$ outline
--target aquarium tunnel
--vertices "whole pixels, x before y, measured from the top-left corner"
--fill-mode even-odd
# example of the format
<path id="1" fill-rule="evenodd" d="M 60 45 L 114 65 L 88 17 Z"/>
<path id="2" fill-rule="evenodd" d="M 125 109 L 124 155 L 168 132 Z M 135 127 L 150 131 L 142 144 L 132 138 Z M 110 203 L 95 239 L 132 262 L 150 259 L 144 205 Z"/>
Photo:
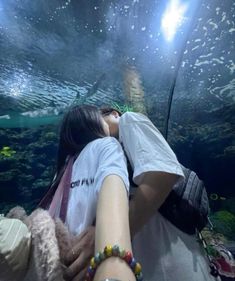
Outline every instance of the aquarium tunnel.
<path id="1" fill-rule="evenodd" d="M 235 0 L 128 0 L 124 1 L 98 0 L 87 1 L 83 0 L 0 0 L 0 213 L 6 214 L 13 206 L 20 205 L 30 212 L 34 209 L 48 188 L 55 171 L 58 137 L 58 129 L 61 117 L 67 108 L 75 104 L 90 104 L 98 106 L 110 105 L 122 111 L 136 111 L 146 114 L 166 138 L 181 164 L 193 170 L 205 184 L 210 202 L 211 218 L 217 230 L 230 240 L 235 241 Z"/>

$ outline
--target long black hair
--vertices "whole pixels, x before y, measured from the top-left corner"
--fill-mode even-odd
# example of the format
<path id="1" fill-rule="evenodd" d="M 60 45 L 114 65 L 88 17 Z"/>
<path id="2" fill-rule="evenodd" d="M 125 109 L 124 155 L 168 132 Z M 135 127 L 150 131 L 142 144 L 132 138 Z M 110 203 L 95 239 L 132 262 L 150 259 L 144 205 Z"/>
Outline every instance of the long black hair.
<path id="1" fill-rule="evenodd" d="M 98 108 L 94 106 L 88 105 L 83 105 L 81 106 L 75 106 L 69 109 L 67 113 L 65 114 L 61 124 L 59 142 L 57 162 L 57 172 L 64 166 L 67 156 L 76 154 L 80 152 L 88 143 L 98 138 L 106 137 L 102 122 L 102 116 Z"/>
<path id="2" fill-rule="evenodd" d="M 48 191 L 41 201 L 38 206 L 43 208 L 47 208 L 50 201 L 63 175 L 66 165 L 66 160 L 69 156 L 78 155 L 85 146 L 90 142 L 96 139 L 101 138 L 106 136 L 103 125 L 102 120 L 102 115 L 100 111 L 97 107 L 89 105 L 83 105 L 81 106 L 75 106 L 70 108 L 64 116 L 61 124 L 58 149 L 57 160 L 56 175 L 53 180 Z"/>
<path id="3" fill-rule="evenodd" d="M 80 153 L 83 148 L 90 142 L 98 138 L 106 137 L 102 122 L 102 116 L 100 111 L 97 107 L 89 105 L 82 105 L 80 106 L 75 106 L 69 109 L 65 114 L 62 121 L 60 131 L 57 159 L 56 176 L 52 183 L 53 187 L 57 186 L 62 176 L 64 169 L 66 160 L 69 155 L 72 156 Z"/>

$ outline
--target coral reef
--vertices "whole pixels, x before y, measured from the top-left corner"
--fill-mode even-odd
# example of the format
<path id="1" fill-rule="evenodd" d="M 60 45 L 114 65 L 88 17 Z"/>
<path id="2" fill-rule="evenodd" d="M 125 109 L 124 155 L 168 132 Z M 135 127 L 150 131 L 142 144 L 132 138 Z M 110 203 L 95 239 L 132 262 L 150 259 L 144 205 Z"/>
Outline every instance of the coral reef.
<path id="1" fill-rule="evenodd" d="M 235 215 L 230 212 L 226 210 L 220 210 L 222 211 L 215 212 L 215 213 L 211 215 L 211 220 L 214 226 L 216 232 L 222 233 L 224 236 L 230 240 L 234 240 L 235 242 Z"/>
<path id="2" fill-rule="evenodd" d="M 33 209 L 47 189 L 53 176 L 53 173 L 56 156 L 57 146 L 57 138 L 56 127 L 52 126 L 47 126 L 43 127 L 39 127 L 36 129 L 0 129 L 0 147 L 8 147 L 11 149 L 7 149 L 8 157 L 0 153 L 0 196 L 1 200 L 0 209 L 0 213 L 5 213 L 13 206 L 20 203 L 22 205 L 29 211 Z M 15 150 L 15 154 L 11 152 Z"/>

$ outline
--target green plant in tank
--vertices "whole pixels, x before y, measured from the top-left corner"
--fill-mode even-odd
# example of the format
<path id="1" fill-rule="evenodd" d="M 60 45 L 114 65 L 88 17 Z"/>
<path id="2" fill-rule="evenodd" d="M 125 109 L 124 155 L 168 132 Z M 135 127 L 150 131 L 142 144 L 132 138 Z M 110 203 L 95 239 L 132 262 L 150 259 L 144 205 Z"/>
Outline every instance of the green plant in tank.
<path id="1" fill-rule="evenodd" d="M 132 112 L 134 111 L 133 107 L 127 104 L 119 104 L 114 102 L 114 103 L 111 104 L 111 107 L 115 109 L 116 109 L 122 113 L 128 112 Z"/>
<path id="2" fill-rule="evenodd" d="M 235 215 L 230 212 L 225 210 L 221 210 L 221 211 L 216 212 L 212 215 L 211 216 L 211 220 L 214 226 L 216 231 L 223 234 L 228 238 L 232 240 L 235 240 Z"/>
<path id="3" fill-rule="evenodd" d="M 11 157 L 17 152 L 13 150 L 8 146 L 3 146 L 3 147 L 0 151 L 0 155 L 4 157 L 8 157 L 6 158 Z"/>
<path id="4" fill-rule="evenodd" d="M 45 132 L 44 139 L 47 141 L 56 141 L 57 140 L 57 136 L 55 132 L 47 132 L 46 134 Z"/>

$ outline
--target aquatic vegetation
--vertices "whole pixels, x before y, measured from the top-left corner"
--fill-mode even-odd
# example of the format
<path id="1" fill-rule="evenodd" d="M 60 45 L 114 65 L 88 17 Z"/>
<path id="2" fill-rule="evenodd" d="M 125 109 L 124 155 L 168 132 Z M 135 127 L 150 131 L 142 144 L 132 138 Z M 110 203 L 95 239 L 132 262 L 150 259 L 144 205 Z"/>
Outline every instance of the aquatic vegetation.
<path id="1" fill-rule="evenodd" d="M 216 266 L 220 274 L 220 275 L 233 278 L 235 277 L 234 259 L 231 250 L 231 243 L 228 241 L 226 239 L 223 235 L 214 231 L 210 231 L 209 229 L 204 229 L 199 235 L 200 240 L 204 239 L 203 244 L 204 246 L 208 256 L 210 257 L 210 261 L 212 261 Z"/>
<path id="2" fill-rule="evenodd" d="M 229 212 L 227 211 L 222 210 L 222 211 L 217 212 L 213 215 L 217 217 L 216 218 L 220 221 L 232 222 L 235 218 L 235 216 Z"/>
<path id="3" fill-rule="evenodd" d="M 122 113 L 128 112 L 132 112 L 135 111 L 133 107 L 127 104 L 120 104 L 113 102 L 111 105 L 112 108 L 116 109 Z"/>
<path id="4" fill-rule="evenodd" d="M 4 146 L 0 151 L 0 154 L 4 157 L 12 157 L 16 152 L 17 151 L 13 150 L 8 146 Z"/>
<path id="5" fill-rule="evenodd" d="M 45 140 L 52 141 L 56 140 L 57 138 L 57 136 L 55 132 L 47 132 L 44 136 Z"/>
<path id="6" fill-rule="evenodd" d="M 235 215 L 225 210 L 220 210 L 222 211 L 215 212 L 215 213 L 211 215 L 211 220 L 213 224 L 216 231 L 217 232 L 224 234 L 225 236 L 226 237 L 231 240 L 235 240 Z"/>
<path id="7" fill-rule="evenodd" d="M 0 211 L 5 213 L 13 206 L 17 204 L 23 205 L 28 210 L 32 210 L 46 191 L 53 176 L 54 170 L 53 172 L 56 156 L 57 146 L 56 135 L 55 131 L 57 127 L 48 126 L 36 128 L 38 129 L 22 129 L 20 130 L 16 129 L 0 130 L 0 146 L 2 142 L 7 143 L 11 143 L 13 147 L 17 147 L 17 153 L 14 154 L 14 157 L 6 157 L 0 154 L 0 199 L 1 197 Z"/>
<path id="8" fill-rule="evenodd" d="M 9 182 L 13 181 L 17 179 L 18 173 L 20 173 L 20 170 L 18 169 L 10 169 L 12 170 L 1 172 L 0 173 L 0 178 L 1 182 Z"/>
<path id="9" fill-rule="evenodd" d="M 208 244 L 210 244 L 214 241 L 217 241 L 217 243 L 221 243 L 223 244 L 227 242 L 228 241 L 226 237 L 221 233 L 217 233 L 213 231 L 207 227 L 205 227 L 202 231 L 203 238 L 205 239 Z"/>

